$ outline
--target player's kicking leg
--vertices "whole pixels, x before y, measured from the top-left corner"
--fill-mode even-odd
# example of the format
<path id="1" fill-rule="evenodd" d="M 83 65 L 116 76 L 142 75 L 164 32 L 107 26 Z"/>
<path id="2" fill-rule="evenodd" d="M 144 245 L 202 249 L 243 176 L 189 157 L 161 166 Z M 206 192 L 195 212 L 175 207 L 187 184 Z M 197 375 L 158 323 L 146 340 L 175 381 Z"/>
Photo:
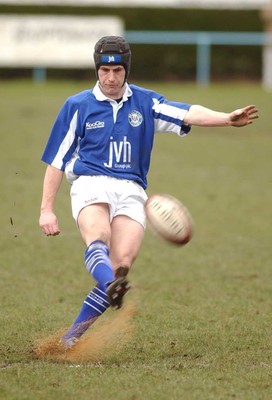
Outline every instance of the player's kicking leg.
<path id="1" fill-rule="evenodd" d="M 100 240 L 96 240 L 90 243 L 85 252 L 85 264 L 89 272 L 98 283 L 96 287 L 89 293 L 84 302 L 81 310 L 73 325 L 65 334 L 61 340 L 65 348 L 73 346 L 83 334 L 108 307 L 111 306 L 116 309 L 120 308 L 123 302 L 123 298 L 129 289 L 129 284 L 126 277 L 130 267 L 138 254 L 144 235 L 144 229 L 142 225 L 128 217 L 122 215 L 114 218 L 111 225 L 111 230 L 110 255 L 109 252 L 109 246 L 104 242 Z"/>

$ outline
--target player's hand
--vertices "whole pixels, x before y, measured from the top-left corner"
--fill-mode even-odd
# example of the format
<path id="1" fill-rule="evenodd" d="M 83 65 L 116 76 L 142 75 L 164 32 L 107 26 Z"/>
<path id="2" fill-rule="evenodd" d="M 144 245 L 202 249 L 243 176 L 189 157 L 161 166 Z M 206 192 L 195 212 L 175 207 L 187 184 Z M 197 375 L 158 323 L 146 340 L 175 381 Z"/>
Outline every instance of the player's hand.
<path id="1" fill-rule="evenodd" d="M 252 124 L 253 120 L 258 118 L 258 112 L 257 108 L 253 105 L 249 105 L 241 109 L 238 109 L 230 113 L 229 117 L 230 119 L 230 125 L 236 127 L 242 127 L 247 125 Z"/>
<path id="2" fill-rule="evenodd" d="M 39 223 L 41 229 L 44 234 L 48 236 L 55 236 L 59 234 L 61 232 L 60 231 L 57 218 L 55 214 L 52 212 L 41 212 Z"/>

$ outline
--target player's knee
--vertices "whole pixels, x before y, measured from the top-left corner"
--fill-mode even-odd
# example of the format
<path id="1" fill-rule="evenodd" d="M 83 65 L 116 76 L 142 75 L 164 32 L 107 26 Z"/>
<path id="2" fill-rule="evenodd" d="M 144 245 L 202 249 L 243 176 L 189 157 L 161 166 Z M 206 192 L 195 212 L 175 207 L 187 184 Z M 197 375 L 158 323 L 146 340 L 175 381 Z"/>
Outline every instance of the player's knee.
<path id="1" fill-rule="evenodd" d="M 96 239 L 94 240 L 99 240 L 103 242 L 109 246 L 110 244 L 111 235 L 110 230 L 106 229 L 103 229 L 98 232 L 97 231 Z"/>
<path id="2" fill-rule="evenodd" d="M 108 246 L 110 245 L 110 241 L 111 237 L 110 232 L 108 229 L 101 229 L 97 230 L 93 230 L 86 232 L 82 232 L 81 230 L 81 235 L 84 242 L 85 242 L 86 246 L 89 246 L 92 242 L 96 241 L 100 241 L 104 243 Z"/>
<path id="3" fill-rule="evenodd" d="M 129 269 L 131 266 L 134 260 L 134 258 L 129 254 L 123 254 L 116 258 L 114 263 L 117 268 L 120 267 L 124 267 Z"/>

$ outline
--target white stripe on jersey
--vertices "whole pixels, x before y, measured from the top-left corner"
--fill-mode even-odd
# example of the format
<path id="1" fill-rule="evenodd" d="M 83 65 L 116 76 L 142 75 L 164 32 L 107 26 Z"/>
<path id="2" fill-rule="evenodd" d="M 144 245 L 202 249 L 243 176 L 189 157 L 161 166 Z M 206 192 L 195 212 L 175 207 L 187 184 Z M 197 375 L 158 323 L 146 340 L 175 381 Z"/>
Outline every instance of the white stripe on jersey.
<path id="1" fill-rule="evenodd" d="M 62 169 L 63 165 L 63 159 L 69 149 L 75 138 L 75 132 L 77 124 L 78 109 L 73 116 L 70 123 L 69 129 L 66 134 L 51 165 L 58 169 Z"/>
<path id="2" fill-rule="evenodd" d="M 159 103 L 158 99 L 153 98 L 154 106 L 152 107 L 155 112 L 172 118 L 181 121 L 185 118 L 184 117 L 188 110 L 184 109 L 180 109 L 180 108 L 169 105 L 163 103 Z M 181 127 L 177 124 L 173 122 L 167 121 L 160 119 L 155 119 L 155 132 L 172 132 L 178 134 L 179 136 L 183 136 L 186 135 L 181 129 Z"/>

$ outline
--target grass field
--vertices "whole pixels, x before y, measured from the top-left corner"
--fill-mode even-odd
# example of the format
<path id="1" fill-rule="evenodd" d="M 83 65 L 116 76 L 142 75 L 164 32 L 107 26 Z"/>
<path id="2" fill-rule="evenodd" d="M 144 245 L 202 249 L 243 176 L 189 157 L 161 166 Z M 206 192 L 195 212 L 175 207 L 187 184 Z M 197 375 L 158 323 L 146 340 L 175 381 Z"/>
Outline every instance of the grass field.
<path id="1" fill-rule="evenodd" d="M 0 82 L 1 148 L 1 256 L 0 289 L 1 309 L 0 334 L 0 400 L 69 400 L 73 399 L 164 400 L 224 400 L 228 399 L 267 400 L 272 399 L 272 311 L 272 146 L 271 129 L 272 93 L 264 92 L 259 85 L 216 85 L 201 89 L 189 84 L 143 84 L 165 94 L 168 98 L 205 105 L 209 107 L 227 111 L 252 103 L 258 105 L 261 118 L 248 128 L 194 129 L 186 139 L 179 139 L 174 135 L 159 135 L 155 143 L 149 179 L 148 193 L 167 192 L 181 199 L 190 210 L 194 218 L 195 232 L 193 240 L 183 248 L 172 247 L 147 231 L 141 253 L 131 273 L 132 291 L 128 294 L 124 311 L 108 311 L 94 330 L 104 344 L 98 356 L 91 358 L 91 349 L 85 348 L 85 360 L 65 360 L 35 356 L 32 351 L 38 340 L 46 339 L 71 323 L 92 283 L 86 272 L 83 261 L 83 247 L 71 216 L 68 184 L 63 185 L 58 197 L 57 210 L 62 230 L 60 237 L 46 238 L 39 232 L 38 219 L 44 166 L 39 160 L 56 114 L 67 96 L 84 88 L 86 83 L 65 82 L 36 85 L 29 82 Z"/>

